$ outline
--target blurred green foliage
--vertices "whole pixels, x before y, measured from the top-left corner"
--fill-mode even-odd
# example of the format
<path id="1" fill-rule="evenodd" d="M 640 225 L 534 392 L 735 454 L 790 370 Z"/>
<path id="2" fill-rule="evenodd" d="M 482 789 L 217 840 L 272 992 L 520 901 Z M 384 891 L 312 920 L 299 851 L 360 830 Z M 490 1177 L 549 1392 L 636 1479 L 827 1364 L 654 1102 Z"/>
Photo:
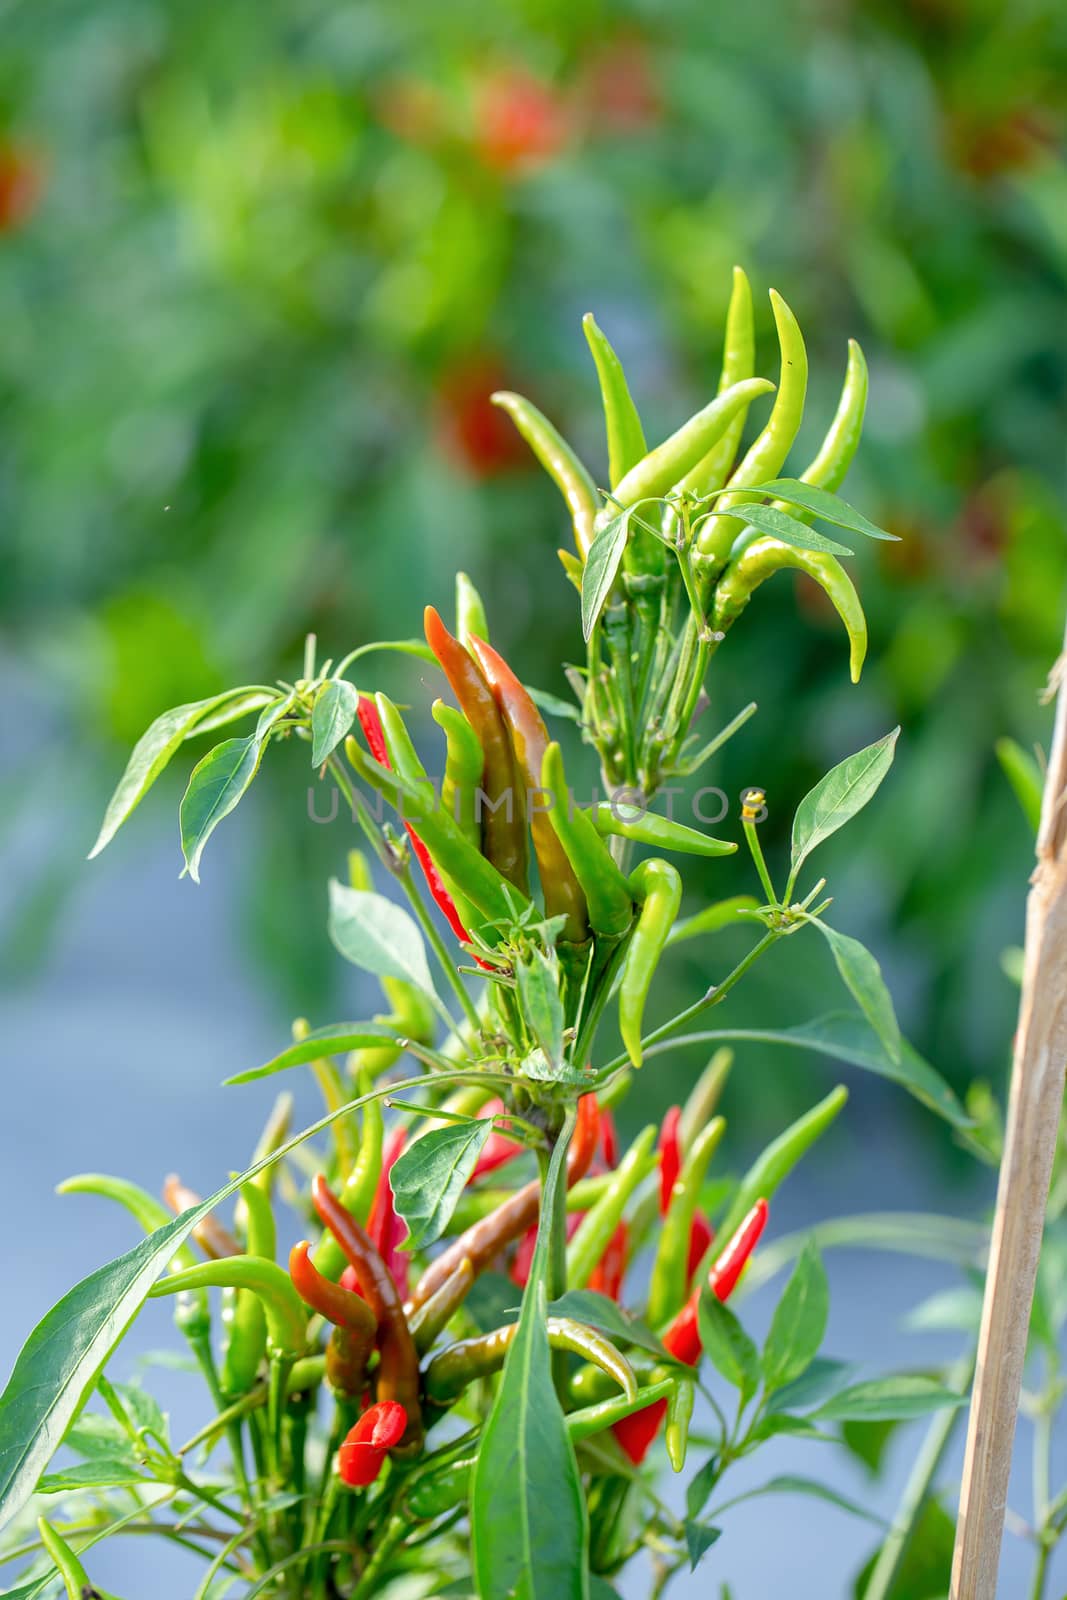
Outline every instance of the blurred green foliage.
<path id="1" fill-rule="evenodd" d="M 775 364 L 766 286 L 783 290 L 809 336 L 813 386 L 798 461 L 832 414 L 850 333 L 864 343 L 872 374 L 868 432 L 845 494 L 904 541 L 863 552 L 855 565 L 872 626 L 871 660 L 859 691 L 849 688 L 842 642 L 816 596 L 783 578 L 768 587 L 715 663 L 711 699 L 722 721 L 753 697 L 762 713 L 729 748 L 714 782 L 768 787 L 772 863 L 796 800 L 829 763 L 902 721 L 897 767 L 876 808 L 825 853 L 840 921 L 878 950 L 915 1044 L 955 1081 L 1001 1074 L 1015 998 L 997 956 L 1019 933 L 1031 840 L 992 752 L 1004 733 L 1028 748 L 1046 727 L 1037 694 L 1060 645 L 1065 588 L 1064 441 L 1067 436 L 1067 170 L 1063 157 L 1067 12 L 1054 0 L 918 0 L 892 5 L 508 0 L 495 5 L 276 0 L 221 6 L 201 0 L 42 0 L 5 8 L 0 83 L 0 526 L 4 527 L 3 649 L 59 759 L 22 725 L 7 738 L 29 773 L 23 805 L 62 768 L 66 843 L 47 874 L 24 871 L 18 943 L 24 954 L 60 903 L 55 880 L 77 861 L 128 745 L 160 709 L 232 681 L 295 671 L 306 627 L 335 655 L 362 639 L 414 634 L 423 601 L 447 603 L 455 567 L 469 569 L 487 597 L 495 635 L 528 680 L 561 693 L 560 660 L 577 651 L 577 607 L 552 554 L 565 526 L 561 505 L 485 396 L 502 383 L 532 395 L 604 473 L 595 382 L 578 319 L 591 306 L 625 358 L 652 436 L 677 424 L 714 385 L 732 262 L 743 262 L 758 289 L 767 370 Z M 272 966 L 280 1006 L 329 1006 L 319 886 L 345 842 L 304 822 L 305 771 L 294 752 L 291 795 L 255 812 L 270 873 L 247 872 L 257 951 Z M 785 960 L 755 975 L 735 1014 L 799 1021 L 835 983 L 825 953 L 794 940 Z M 804 1097 L 794 1062 L 766 1080 L 769 1121 Z M 678 1000 L 705 986 L 718 950 L 676 963 Z M 742 867 L 711 862 L 700 889 L 735 892 Z M 415 674 L 392 669 L 410 700 L 424 699 Z"/>

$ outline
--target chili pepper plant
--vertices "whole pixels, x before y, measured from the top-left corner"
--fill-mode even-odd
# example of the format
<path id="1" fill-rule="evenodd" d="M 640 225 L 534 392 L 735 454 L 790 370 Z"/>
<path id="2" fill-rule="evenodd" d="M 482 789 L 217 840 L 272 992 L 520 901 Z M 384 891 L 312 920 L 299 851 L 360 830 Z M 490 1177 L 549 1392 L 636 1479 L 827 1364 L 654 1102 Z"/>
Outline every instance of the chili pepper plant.
<path id="1" fill-rule="evenodd" d="M 176 1541 L 204 1558 L 197 1596 L 610 1596 L 615 1577 L 640 1558 L 653 1595 L 728 1537 L 731 1469 L 777 1434 L 822 1437 L 849 1416 L 896 1416 L 958 1404 L 959 1397 L 931 1378 L 849 1381 L 819 1356 L 829 1307 L 826 1276 L 815 1246 L 803 1244 L 760 1348 L 727 1303 L 739 1289 L 790 1171 L 844 1110 L 846 1089 L 835 1088 L 730 1182 L 714 1170 L 725 1123 L 717 1108 L 732 1060 L 728 1029 L 704 1026 L 753 966 L 794 935 L 825 938 L 854 1009 L 778 1037 L 896 1079 L 953 1123 L 965 1120 L 948 1087 L 904 1043 L 875 957 L 827 919 L 832 897 L 810 858 L 873 797 L 893 761 L 895 730 L 841 761 L 796 806 L 789 865 L 764 858 L 765 794 L 748 790 L 723 839 L 653 809 L 657 791 L 708 768 L 756 707 L 709 731 L 709 666 L 759 585 L 788 568 L 819 583 L 844 621 L 853 680 L 863 667 L 867 631 L 842 540 L 889 537 L 837 495 L 860 436 L 868 381 L 860 347 L 850 345 L 840 406 L 813 461 L 796 476 L 782 475 L 804 411 L 805 341 L 784 299 L 771 295 L 781 352 L 777 383 L 755 375 L 751 287 L 736 271 L 717 395 L 652 449 L 615 352 L 591 316 L 584 322 L 607 419 L 607 471 L 593 475 L 535 406 L 511 392 L 494 396 L 562 491 L 574 537 L 559 559 L 579 598 L 584 661 L 568 668 L 572 704 L 526 687 L 506 663 L 473 583 L 460 574 L 452 626 L 429 606 L 422 639 L 359 643 L 332 664 L 310 640 L 296 681 L 244 686 L 163 713 L 135 746 L 92 853 L 104 848 L 188 739 L 252 718 L 252 729 L 217 742 L 193 768 L 179 813 L 186 872 L 198 881 L 205 844 L 279 747 L 297 745 L 353 826 L 329 889 L 329 935 L 344 957 L 380 982 L 386 1005 L 373 1019 L 313 1027 L 299 1019 L 283 1050 L 229 1082 L 310 1070 L 323 1094 L 324 1115 L 294 1134 L 284 1091 L 246 1169 L 203 1200 L 171 1176 L 158 1199 L 116 1175 L 77 1174 L 61 1190 L 119 1203 L 140 1239 L 73 1289 L 31 1334 L 0 1404 L 0 1489 L 12 1556 L 25 1560 L 17 1595 L 90 1595 L 97 1542 L 134 1531 Z M 116 1349 L 147 1301 L 164 1298 L 204 1380 L 202 1422 L 179 1442 L 147 1389 L 109 1376 Z M 684 1098 L 620 1149 L 614 1116 L 637 1071 L 684 1039 L 708 1042 L 709 1065 Z M 752 891 L 682 910 L 686 857 L 721 858 L 741 849 L 751 858 Z M 706 945 L 707 993 L 675 1017 L 661 1016 L 656 978 L 680 942 Z M 407 717 L 375 684 L 375 662 L 392 650 L 416 658 L 433 700 Z M 748 951 L 730 970 L 716 962 L 716 933 L 747 929 Z M 284 1202 L 300 1242 L 279 1255 L 276 1213 Z M 596 754 L 599 794 L 582 793 L 583 743 Z M 432 753 L 418 750 L 427 708 L 440 736 Z M 746 415 L 770 401 L 746 449 Z M 684 1496 L 667 1493 L 663 1473 L 683 1475 Z M 815 1480 L 789 1479 L 793 1491 L 826 1494 Z"/>

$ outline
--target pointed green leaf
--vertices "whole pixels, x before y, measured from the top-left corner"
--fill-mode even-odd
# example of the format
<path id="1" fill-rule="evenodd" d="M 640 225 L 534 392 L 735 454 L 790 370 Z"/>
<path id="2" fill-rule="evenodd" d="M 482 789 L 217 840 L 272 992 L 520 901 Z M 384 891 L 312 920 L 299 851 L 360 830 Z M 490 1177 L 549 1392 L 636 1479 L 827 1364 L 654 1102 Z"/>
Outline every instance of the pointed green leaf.
<path id="1" fill-rule="evenodd" d="M 852 556 L 854 551 L 809 527 L 787 513 L 773 507 L 756 504 L 745 504 L 741 513 L 747 525 L 792 547 L 834 554 L 838 556 Z M 700 519 L 701 522 L 714 518 L 718 513 L 713 512 Z M 725 515 L 737 515 L 736 511 L 721 513 Z"/>
<path id="2" fill-rule="evenodd" d="M 264 702 L 257 691 L 242 688 L 232 690 L 195 702 L 187 703 L 164 712 L 153 722 L 137 742 L 130 756 L 125 770 L 108 804 L 99 834 L 89 855 L 90 860 L 101 852 L 132 812 L 167 765 L 184 740 L 199 731 L 200 726 L 213 727 L 258 707 Z M 222 718 L 209 715 L 218 708 L 224 709 Z"/>
<path id="3" fill-rule="evenodd" d="M 867 1018 L 890 1059 L 897 1066 L 901 1065 L 902 1045 L 900 1031 L 891 997 L 876 959 L 861 942 L 830 927 L 817 918 L 811 918 L 828 942 L 840 975 Z"/>
<path id="4" fill-rule="evenodd" d="M 390 1170 L 389 1181 L 399 1214 L 407 1224 L 409 1233 L 401 1248 L 408 1250 L 427 1247 L 441 1237 L 492 1130 L 492 1118 L 485 1117 L 465 1123 L 430 1129 L 402 1152 Z"/>
<path id="5" fill-rule="evenodd" d="M 252 783 L 261 762 L 265 746 L 263 740 L 253 734 L 243 738 L 230 739 L 213 748 L 194 769 L 180 809 L 181 843 L 187 869 L 194 882 L 199 882 L 199 863 L 208 838 L 217 826 L 237 805 Z"/>
<path id="6" fill-rule="evenodd" d="M 792 833 L 792 867 L 794 874 L 810 853 L 862 809 L 874 795 L 891 766 L 899 731 L 898 727 L 878 741 L 847 758 L 828 772 L 801 801 L 794 818 Z"/>
<path id="7" fill-rule="evenodd" d="M 823 520 L 863 536 L 877 540 L 899 542 L 899 536 L 888 532 L 872 522 L 836 494 L 821 487 L 790 478 L 782 478 L 757 486 L 752 492 L 762 493 L 802 508 Z"/>
<path id="8" fill-rule="evenodd" d="M 516 1334 L 511 1345 L 489 1417 L 484 1425 L 472 1482 L 471 1511 L 471 1565 L 480 1600 L 588 1600 L 587 1515 L 579 1468 L 554 1385 L 546 1324 L 546 1279 L 550 1240 L 565 1186 L 565 1139 L 556 1144 L 545 1183 L 537 1245 Z"/>
<path id="9" fill-rule="evenodd" d="M 783 1474 L 773 1478 L 758 1488 L 738 1496 L 728 1503 L 732 1505 L 765 1495 L 784 1494 L 801 1494 L 820 1499 L 850 1514 L 885 1527 L 884 1519 L 867 1508 L 814 1479 L 792 1474 Z"/>
<path id="10" fill-rule="evenodd" d="M 767 1392 L 779 1389 L 795 1381 L 809 1368 L 821 1345 L 829 1315 L 829 1284 L 817 1247 L 810 1241 L 802 1253 L 775 1310 L 762 1354 L 762 1367 Z"/>
<path id="11" fill-rule="evenodd" d="M 606 520 L 595 535 L 582 574 L 581 606 L 583 637 L 588 642 L 615 581 L 627 540 L 630 518 L 636 508 L 631 507 Z"/>
<path id="12" fill-rule="evenodd" d="M 358 689 L 346 679 L 335 679 L 325 684 L 315 699 L 311 719 L 312 745 L 311 766 L 319 768 L 347 736 L 354 723 L 360 698 Z"/>
<path id="13" fill-rule="evenodd" d="M 690 1519 L 696 1519 L 706 1504 L 721 1474 L 720 1456 L 717 1452 L 706 1460 L 693 1476 L 686 1488 L 686 1506 L 687 1514 Z"/>
<path id="14" fill-rule="evenodd" d="M 139 1487 L 155 1481 L 151 1476 L 141 1472 L 129 1461 L 101 1458 L 68 1467 L 57 1473 L 44 1475 L 39 1481 L 36 1492 L 40 1494 L 71 1493 L 78 1490 L 91 1489 Z"/>
<path id="15" fill-rule="evenodd" d="M 708 1290 L 700 1295 L 698 1318 L 701 1341 L 705 1352 L 723 1378 L 740 1392 L 743 1403 L 751 1398 L 759 1386 L 761 1373 L 758 1351 L 734 1314 Z"/>
<path id="16" fill-rule="evenodd" d="M 857 1371 L 855 1364 L 817 1356 L 808 1366 L 802 1375 L 776 1391 L 769 1399 L 769 1410 L 773 1412 L 802 1410 L 820 1403 L 847 1387 Z M 805 1239 L 805 1250 L 811 1242 L 810 1237 Z"/>
<path id="17" fill-rule="evenodd" d="M 224 1086 L 238 1085 L 323 1058 L 359 1049 L 372 1048 L 383 1043 L 395 1043 L 398 1037 L 396 1030 L 376 1023 L 346 1022 L 311 1031 L 307 1036 L 261 1066 L 245 1070 L 224 1080 Z"/>
<path id="18" fill-rule="evenodd" d="M 722 1530 L 710 1525 L 686 1519 L 684 1525 L 686 1545 L 690 1563 L 690 1571 L 695 1571 L 704 1555 L 719 1538 Z"/>
<path id="19" fill-rule="evenodd" d="M 558 1069 L 562 1062 L 564 1015 L 559 989 L 558 966 L 540 950 L 535 949 L 516 963 L 515 973 L 522 1016 L 529 1027 L 550 1068 Z"/>
<path id="20" fill-rule="evenodd" d="M 848 1419 L 867 1420 L 904 1420 L 965 1403 L 966 1397 L 946 1388 L 930 1377 L 901 1375 L 863 1382 L 850 1386 L 811 1413 L 812 1420 L 841 1421 Z"/>
<path id="21" fill-rule="evenodd" d="M 328 926 L 331 940 L 342 955 L 356 966 L 377 976 L 400 978 L 412 983 L 423 992 L 432 995 L 434 991 L 422 935 L 415 921 L 407 911 L 376 892 L 353 889 L 335 879 L 329 885 L 330 900 Z"/>

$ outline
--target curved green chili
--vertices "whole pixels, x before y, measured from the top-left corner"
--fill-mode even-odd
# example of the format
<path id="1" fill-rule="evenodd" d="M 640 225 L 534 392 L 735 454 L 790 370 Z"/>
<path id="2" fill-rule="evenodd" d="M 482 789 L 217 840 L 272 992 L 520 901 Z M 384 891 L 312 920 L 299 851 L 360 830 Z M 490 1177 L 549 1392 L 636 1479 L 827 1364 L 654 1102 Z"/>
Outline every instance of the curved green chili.
<path id="1" fill-rule="evenodd" d="M 716 1050 L 683 1104 L 679 1128 L 679 1137 L 683 1155 L 687 1155 L 704 1128 L 711 1120 L 721 1097 L 722 1091 L 734 1061 L 734 1052 L 729 1046 L 721 1046 Z"/>
<path id="2" fill-rule="evenodd" d="M 484 766 L 484 755 L 478 736 L 462 712 L 438 698 L 431 707 L 431 715 L 444 732 L 446 740 L 446 759 L 441 791 L 441 803 L 444 810 L 456 823 L 472 847 L 481 851 L 481 828 L 475 813 L 475 793 L 481 783 Z"/>
<path id="3" fill-rule="evenodd" d="M 231 1402 L 248 1393 L 259 1379 L 261 1366 L 267 1351 L 268 1332 L 264 1306 L 258 1295 L 250 1290 L 231 1286 L 223 1288 L 221 1320 L 223 1329 L 222 1357 L 219 1370 L 219 1387 L 224 1400 Z"/>
<path id="4" fill-rule="evenodd" d="M 836 557 L 828 553 L 810 551 L 788 546 L 768 535 L 754 540 L 730 563 L 715 589 L 711 618 L 711 627 L 718 632 L 726 632 L 744 609 L 756 588 L 774 573 L 784 568 L 793 568 L 813 578 L 825 592 L 844 623 L 850 646 L 850 674 L 853 682 L 858 682 L 867 650 L 867 626 L 861 603 L 852 581 Z"/>
<path id="5" fill-rule="evenodd" d="M 759 395 L 771 391 L 775 386 L 763 378 L 752 378 L 733 385 L 718 396 L 634 466 L 613 489 L 611 498 L 617 507 L 625 509 L 647 499 L 660 499 L 680 481 L 722 436 L 733 419 Z"/>
<path id="6" fill-rule="evenodd" d="M 770 297 L 780 344 L 781 362 L 778 391 L 767 424 L 750 447 L 730 478 L 730 492 L 717 501 L 715 508 L 717 514 L 702 521 L 696 540 L 698 569 L 706 581 L 725 563 L 734 540 L 745 526 L 743 516 L 720 515 L 739 506 L 752 497 L 734 491 L 774 479 L 784 463 L 800 426 L 806 393 L 808 364 L 804 340 L 795 316 L 780 295 L 771 289 Z"/>
<path id="7" fill-rule="evenodd" d="M 718 1237 L 729 1239 L 758 1199 L 770 1198 L 803 1156 L 839 1115 L 848 1099 L 848 1089 L 839 1085 L 807 1113 L 796 1121 L 765 1149 L 742 1178 L 726 1215 L 719 1226 Z M 714 1242 L 708 1251 L 714 1257 Z"/>
<path id="8" fill-rule="evenodd" d="M 670 1195 L 667 1211 L 660 1232 L 652 1272 L 645 1316 L 651 1327 L 662 1326 L 680 1310 L 688 1294 L 688 1257 L 692 1226 L 707 1168 L 720 1142 L 726 1126 L 724 1119 L 719 1116 L 701 1129 L 686 1154 Z"/>
<path id="9" fill-rule="evenodd" d="M 629 887 L 587 814 L 574 806 L 567 784 L 560 745 L 552 741 L 545 749 L 541 771 L 541 785 L 550 804 L 548 818 L 586 898 L 590 925 L 596 933 L 618 935 L 628 929 L 632 916 L 632 901 Z"/>
<path id="10" fill-rule="evenodd" d="M 837 411 L 817 454 L 800 476 L 800 481 L 834 491 L 842 484 L 856 452 L 862 432 L 868 393 L 868 368 L 861 348 L 857 341 L 850 339 L 845 377 Z M 781 502 L 775 502 L 792 515 L 802 519 L 811 514 Z"/>
<path id="11" fill-rule="evenodd" d="M 597 324 L 593 313 L 589 312 L 583 318 L 583 327 L 596 368 L 604 412 L 608 451 L 609 481 L 613 488 L 647 454 L 647 446 L 640 418 L 629 389 L 621 362 L 607 338 Z"/>
<path id="12" fill-rule="evenodd" d="M 480 595 L 468 575 L 463 572 L 457 572 L 455 581 L 456 633 L 461 643 L 466 647 L 472 634 L 488 640 L 489 634 L 486 612 Z"/>
<path id="13" fill-rule="evenodd" d="M 621 977 L 619 1000 L 619 1026 L 623 1042 L 634 1066 L 639 1067 L 642 1061 L 641 1038 L 645 1002 L 657 967 L 681 902 L 682 886 L 679 874 L 672 865 L 656 857 L 640 862 L 629 878 L 629 887 L 640 908 L 636 925 L 625 954 Z"/>
<path id="14" fill-rule="evenodd" d="M 732 291 L 727 313 L 722 362 L 718 393 L 721 394 L 735 384 L 753 376 L 755 351 L 752 292 L 747 276 L 739 266 L 733 268 Z M 723 486 L 733 465 L 744 429 L 747 410 L 745 406 L 733 419 L 720 439 L 676 487 L 698 497 L 705 496 Z"/>
<path id="15" fill-rule="evenodd" d="M 238 1255 L 204 1263 L 185 1269 L 158 1283 L 149 1291 L 150 1297 L 157 1298 L 189 1288 L 228 1287 L 251 1290 L 262 1303 L 267 1322 L 269 1344 L 279 1353 L 295 1356 L 303 1352 L 306 1344 L 306 1312 L 301 1300 L 284 1270 L 271 1260 L 245 1255 Z"/>
<path id="16" fill-rule="evenodd" d="M 43 1547 L 54 1562 L 59 1575 L 63 1581 L 68 1600 L 87 1600 L 97 1595 L 80 1560 L 66 1540 L 43 1517 L 38 1519 L 37 1526 Z"/>
<path id="17" fill-rule="evenodd" d="M 450 1404 L 471 1382 L 500 1370 L 518 1330 L 518 1324 L 514 1323 L 447 1347 L 431 1360 L 424 1372 L 424 1389 L 428 1398 L 439 1404 Z M 576 1353 L 611 1375 L 630 1400 L 636 1395 L 638 1388 L 636 1376 L 629 1362 L 607 1337 L 596 1330 L 570 1319 L 549 1316 L 545 1322 L 550 1347 Z"/>
<path id="18" fill-rule="evenodd" d="M 416 1445 L 422 1438 L 422 1422 L 419 1395 L 418 1357 L 397 1288 L 380 1255 L 366 1232 L 346 1211 L 320 1174 L 312 1182 L 312 1200 L 321 1221 L 334 1235 L 354 1270 L 360 1287 L 378 1321 L 379 1363 L 376 1388 L 378 1400 L 395 1400 L 404 1407 L 408 1420 L 404 1441 L 406 1445 Z"/>
<path id="19" fill-rule="evenodd" d="M 612 1176 L 612 1185 L 587 1213 L 566 1248 L 567 1286 L 573 1289 L 585 1288 L 604 1253 L 634 1191 L 655 1166 L 655 1158 L 649 1159 L 657 1131 L 654 1124 L 649 1124 L 635 1139 Z"/>
<path id="20" fill-rule="evenodd" d="M 434 607 L 424 609 L 424 631 L 427 639 L 481 745 L 485 761 L 482 786 L 487 799 L 480 803 L 483 852 L 502 875 L 525 893 L 527 886 L 527 850 L 524 793 L 518 782 L 515 761 L 498 703 L 482 671 L 472 654 L 448 631 Z"/>
<path id="21" fill-rule="evenodd" d="M 513 392 L 499 391 L 490 396 L 491 402 L 508 413 L 519 432 L 561 492 L 571 515 L 577 551 L 584 563 L 593 538 L 593 523 L 599 506 L 595 482 L 575 453 L 545 416 L 530 402 Z"/>
<path id="22" fill-rule="evenodd" d="M 675 1381 L 673 1391 L 669 1397 L 666 1418 L 665 1443 L 669 1461 L 674 1472 L 681 1472 L 684 1468 L 687 1450 L 689 1427 L 695 1400 L 695 1383 L 680 1378 Z"/>
<path id="23" fill-rule="evenodd" d="M 586 897 L 559 838 L 544 809 L 538 805 L 544 755 L 550 739 L 538 708 L 505 661 L 484 641 L 474 636 L 470 645 L 494 694 L 510 737 L 517 768 L 524 779 L 530 808 L 530 825 L 547 916 L 563 915 L 567 919 L 562 937 L 573 943 L 582 943 L 588 934 Z"/>
<path id="24" fill-rule="evenodd" d="M 469 1258 L 464 1258 L 459 1265 L 431 1296 L 423 1302 L 417 1310 L 413 1309 L 408 1319 L 413 1339 L 420 1355 L 429 1350 L 437 1336 L 445 1327 L 466 1297 L 475 1279 L 474 1268 Z"/>
<path id="25" fill-rule="evenodd" d="M 597 832 L 603 836 L 617 836 L 650 846 L 705 857 L 717 857 L 734 853 L 738 847 L 736 842 L 720 840 L 642 807 L 630 805 L 620 798 L 609 801 L 602 801 L 591 807 L 588 813 Z"/>

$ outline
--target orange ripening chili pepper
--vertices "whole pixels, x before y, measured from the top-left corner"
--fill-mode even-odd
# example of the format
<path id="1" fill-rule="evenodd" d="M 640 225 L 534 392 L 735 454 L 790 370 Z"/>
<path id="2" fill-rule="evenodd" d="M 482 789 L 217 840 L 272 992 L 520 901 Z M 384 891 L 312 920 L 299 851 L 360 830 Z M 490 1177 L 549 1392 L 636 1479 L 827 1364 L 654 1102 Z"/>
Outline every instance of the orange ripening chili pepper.
<path id="1" fill-rule="evenodd" d="M 207 1257 L 216 1260 L 243 1254 L 239 1243 L 217 1218 L 210 1214 L 193 1227 L 192 1236 Z M 162 1191 L 164 1202 L 176 1215 L 202 1204 L 202 1197 L 183 1183 L 178 1175 L 172 1173 L 166 1177 Z"/>
<path id="2" fill-rule="evenodd" d="M 603 1160 L 608 1169 L 614 1169 L 618 1164 L 618 1142 L 613 1114 L 610 1109 L 600 1111 L 600 1149 Z"/>
<path id="3" fill-rule="evenodd" d="M 469 1259 L 476 1276 L 486 1269 L 504 1248 L 536 1225 L 540 1209 L 541 1187 L 539 1180 L 535 1180 L 516 1191 L 491 1214 L 475 1223 L 430 1264 L 415 1287 L 411 1297 L 413 1307 L 421 1306 L 459 1266 L 465 1257 Z M 579 1098 L 577 1119 L 567 1156 L 567 1181 L 569 1186 L 583 1176 L 591 1163 L 599 1137 L 599 1112 L 595 1096 L 590 1093 Z"/>
<path id="4" fill-rule="evenodd" d="M 529 821 L 547 916 L 565 915 L 567 920 L 562 936 L 571 943 L 583 943 L 589 935 L 585 894 L 546 812 L 537 802 L 541 794 L 541 769 L 549 738 L 545 724 L 533 700 L 502 657 L 485 641 L 473 634 L 469 643 L 490 686 L 510 738 L 516 765 L 524 783 L 531 812 Z"/>
<path id="5" fill-rule="evenodd" d="M 326 1376 L 332 1388 L 349 1398 L 359 1395 L 365 1386 L 367 1364 L 377 1331 L 377 1321 L 368 1303 L 361 1296 L 323 1276 L 312 1263 L 308 1241 L 301 1241 L 290 1251 L 289 1270 L 294 1286 L 304 1302 L 333 1325 L 326 1353 Z"/>
<path id="6" fill-rule="evenodd" d="M 681 1167 L 680 1136 L 679 1130 L 681 1117 L 681 1106 L 672 1106 L 663 1117 L 659 1139 L 660 1153 L 660 1213 L 665 1216 L 670 1208 L 671 1195 Z"/>
<path id="7" fill-rule="evenodd" d="M 698 1210 L 694 1215 L 690 1233 L 686 1269 L 687 1283 L 691 1283 L 693 1276 L 705 1254 L 714 1239 L 714 1230 L 706 1217 Z"/>
<path id="8" fill-rule="evenodd" d="M 347 1212 L 322 1175 L 318 1173 L 312 1183 L 312 1200 L 320 1220 L 333 1234 L 355 1272 L 361 1290 L 378 1322 L 379 1367 L 377 1373 L 377 1396 L 383 1400 L 397 1400 L 407 1413 L 407 1430 L 404 1443 L 411 1444 L 421 1443 L 422 1427 L 419 1393 L 418 1356 L 397 1288 L 368 1234 Z"/>
<path id="9" fill-rule="evenodd" d="M 717 1259 L 709 1274 L 708 1289 L 723 1303 L 729 1298 L 766 1224 L 768 1213 L 767 1201 L 761 1198 L 752 1208 Z M 668 1404 L 662 1400 L 619 1421 L 613 1428 L 616 1438 L 634 1464 L 640 1464 L 658 1431 Z M 701 1289 L 699 1285 L 662 1338 L 663 1345 L 673 1357 L 691 1367 L 699 1362 L 702 1351 L 698 1320 L 698 1312 Z"/>
<path id="10" fill-rule="evenodd" d="M 538 1229 L 535 1225 L 528 1229 L 519 1242 L 509 1273 L 512 1282 L 524 1289 L 528 1281 L 537 1242 Z M 567 1214 L 565 1228 L 566 1237 L 568 1244 L 583 1221 L 583 1213 L 577 1212 Z"/>
<path id="11" fill-rule="evenodd" d="M 494 1129 L 479 1156 L 468 1183 L 475 1181 L 509 1162 L 523 1152 L 522 1144 Z M 482 1120 L 503 1114 L 505 1109 L 500 1099 L 489 1100 L 477 1115 Z"/>
<path id="12" fill-rule="evenodd" d="M 462 942 L 468 942 L 470 936 L 461 919 L 452 896 L 446 888 L 438 870 L 421 838 L 411 824 L 405 820 L 404 825 L 412 844 L 412 848 L 422 870 L 432 898 L 441 910 L 457 938 Z M 373 702 L 367 696 L 360 696 L 357 708 L 358 718 L 372 756 L 385 768 L 392 770 L 379 714 Z"/>
<path id="13" fill-rule="evenodd" d="M 629 1235 L 625 1221 L 620 1221 L 615 1230 L 603 1256 L 591 1276 L 588 1287 L 616 1301 L 619 1296 L 627 1262 Z"/>
<path id="14" fill-rule="evenodd" d="M 406 1129 L 398 1127 L 393 1132 L 385 1147 L 377 1188 L 368 1223 L 367 1230 L 402 1298 L 406 1298 L 408 1291 L 409 1256 L 400 1247 L 407 1234 L 407 1226 L 397 1213 L 389 1178 L 392 1167 L 402 1152 L 406 1139 Z"/>
<path id="15" fill-rule="evenodd" d="M 388 1451 L 400 1443 L 409 1424 L 405 1408 L 396 1401 L 380 1401 L 368 1408 L 349 1431 L 338 1452 L 338 1468 L 341 1481 L 348 1487 L 366 1487 L 378 1477 Z"/>
<path id="16" fill-rule="evenodd" d="M 481 743 L 484 759 L 482 789 L 487 798 L 482 807 L 482 852 L 499 873 L 525 894 L 528 886 L 525 786 L 520 780 L 511 744 L 496 698 L 478 662 L 457 638 L 450 633 L 434 607 L 425 608 L 424 629 L 428 645 L 444 671 L 463 712 Z"/>

